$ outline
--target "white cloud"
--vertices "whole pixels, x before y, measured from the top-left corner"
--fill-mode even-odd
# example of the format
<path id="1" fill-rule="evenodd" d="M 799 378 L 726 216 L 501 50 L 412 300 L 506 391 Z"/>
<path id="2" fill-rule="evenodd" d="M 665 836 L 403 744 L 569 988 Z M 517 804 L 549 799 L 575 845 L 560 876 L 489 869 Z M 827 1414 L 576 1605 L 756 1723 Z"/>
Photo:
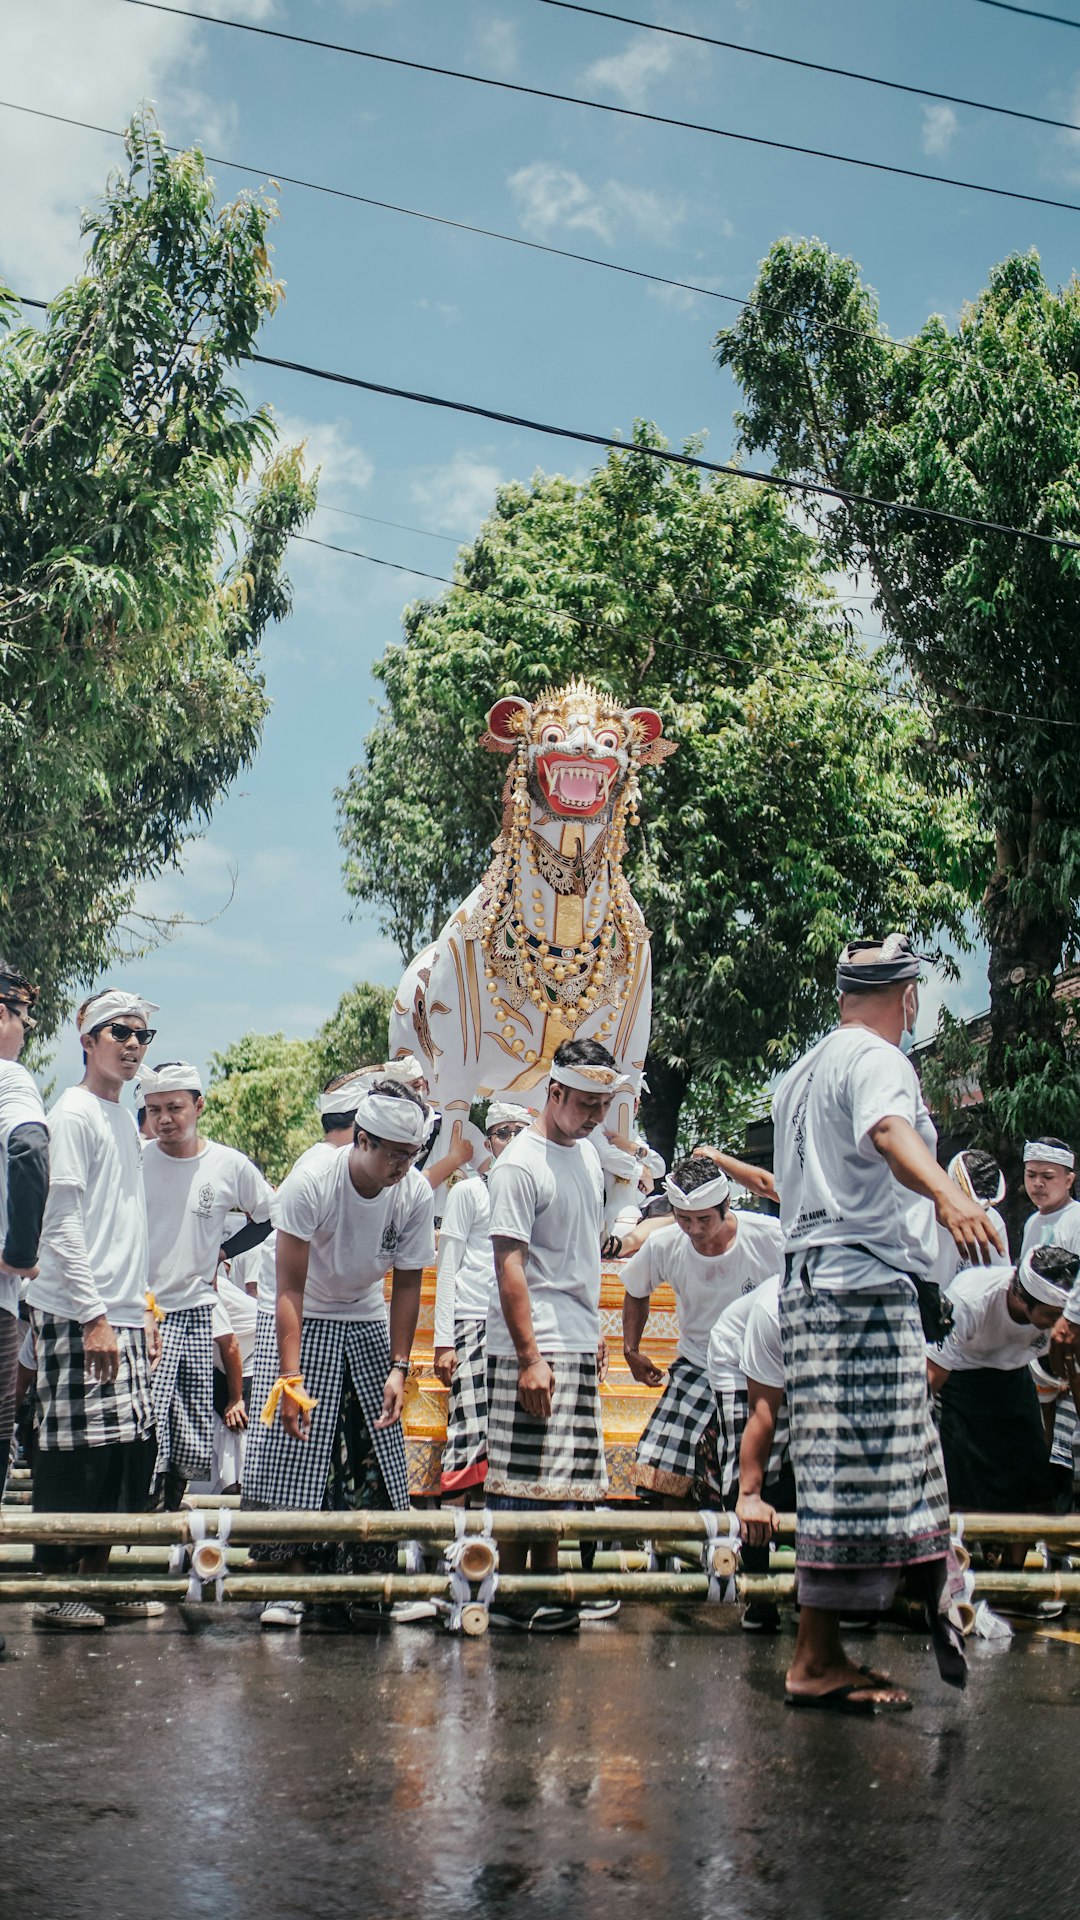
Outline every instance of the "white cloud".
<path id="1" fill-rule="evenodd" d="M 576 171 L 549 162 L 537 161 L 509 176 L 507 183 L 516 205 L 519 219 L 526 231 L 545 238 L 560 229 L 566 232 L 590 232 L 605 242 L 612 242 L 621 228 L 627 226 L 654 240 L 664 240 L 683 219 L 686 211 L 680 202 L 668 200 L 651 189 L 633 187 L 611 178 L 596 189 L 588 185 Z"/>
<path id="2" fill-rule="evenodd" d="M 351 437 L 348 426 L 340 420 L 309 420 L 299 416 L 275 412 L 280 444 L 290 446 L 303 443 L 305 470 L 309 473 L 320 467 L 319 494 L 330 504 L 350 504 L 341 496 L 364 491 L 370 486 L 375 472 L 373 461 Z"/>
<path id="3" fill-rule="evenodd" d="M 519 58 L 518 25 L 506 18 L 496 16 L 480 22 L 475 31 L 474 38 L 478 54 L 488 69 L 499 77 L 508 77 L 517 71 Z"/>
<path id="4" fill-rule="evenodd" d="M 923 151 L 930 156 L 942 156 L 947 152 L 959 128 L 958 118 L 953 108 L 947 105 L 934 103 L 924 107 L 921 140 Z"/>
<path id="5" fill-rule="evenodd" d="M 209 37 L 221 31 L 192 21 L 124 6 L 87 6 L 84 0 L 36 0 L 33 6 L 4 8 L 0 34 L 0 63 L 6 96 L 23 104 L 108 127 L 122 128 L 141 101 L 155 102 L 167 138 L 176 143 L 204 139 L 216 145 L 234 123 L 231 102 L 213 102 L 200 83 L 218 71 Z M 0 111 L 0 175 L 16 185 L 6 196 L 0 247 L 0 272 L 24 294 L 48 299 L 78 270 L 84 248 L 79 233 L 80 209 L 99 198 L 110 170 L 123 159 L 120 141 L 13 112 Z M 274 0 L 238 0 L 236 11 L 251 21 L 271 15 Z"/>
<path id="6" fill-rule="evenodd" d="M 423 509 L 426 520 L 433 530 L 462 535 L 477 527 L 493 507 L 495 490 L 506 478 L 502 470 L 480 456 L 461 449 L 444 466 L 431 469 L 413 482 L 410 490 L 412 499 Z"/>
<path id="7" fill-rule="evenodd" d="M 622 52 L 596 61 L 584 72 L 583 81 L 588 85 L 617 92 L 632 107 L 643 107 L 652 81 L 668 72 L 673 64 L 674 54 L 671 45 L 653 36 L 643 34 L 632 38 Z"/>

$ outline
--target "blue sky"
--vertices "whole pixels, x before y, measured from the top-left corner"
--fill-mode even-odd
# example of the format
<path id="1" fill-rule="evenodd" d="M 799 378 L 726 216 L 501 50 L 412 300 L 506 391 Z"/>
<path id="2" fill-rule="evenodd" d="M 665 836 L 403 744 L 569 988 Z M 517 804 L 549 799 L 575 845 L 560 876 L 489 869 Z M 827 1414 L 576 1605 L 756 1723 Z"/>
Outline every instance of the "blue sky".
<path id="1" fill-rule="evenodd" d="M 1004 254 L 1036 245 L 1052 282 L 1073 272 L 1080 215 L 872 173 L 472 86 L 142 11 L 115 0 L 37 0 L 0 17 L 0 66 L 7 100 L 116 126 L 143 100 L 155 101 L 167 139 L 278 171 L 743 294 L 778 234 L 816 235 L 859 260 L 895 335 L 916 328 L 932 310 L 953 320 Z M 274 243 L 288 298 L 261 341 L 267 353 L 610 434 L 650 417 L 673 442 L 705 429 L 711 458 L 730 456 L 735 389 L 712 365 L 710 339 L 734 308 L 286 186 Z M 207 834 L 140 902 L 148 911 L 200 920 L 142 961 L 112 970 L 162 1004 L 155 1054 L 201 1061 L 248 1029 L 310 1034 L 355 979 L 395 980 L 399 958 L 370 913 L 350 920 L 340 878 L 333 791 L 348 775 L 374 717 L 372 664 L 398 633 L 401 609 L 423 582 L 300 545 L 290 559 L 296 610 L 264 650 L 272 710 L 258 761 L 219 807 Z M 230 17 L 781 139 L 1080 202 L 1080 136 L 941 106 L 516 0 L 220 0 Z M 244 387 L 324 464 L 317 536 L 439 574 L 451 568 L 455 538 L 473 536 L 499 482 L 543 469 L 585 473 L 589 451 L 264 369 L 245 369 Z M 627 12 L 739 41 L 1080 122 L 1080 35 L 956 0 L 643 0 Z M 0 274 L 27 295 L 49 298 L 78 265 L 78 209 L 95 197 L 118 150 L 108 139 L 0 111 L 0 165 L 11 182 L 0 219 Z M 949 998 L 963 1012 L 987 1003 L 978 963 Z M 56 1057 L 60 1080 L 74 1076 L 78 1053 L 67 1038 Z M 220 193 L 229 198 L 250 177 L 218 168 Z M 331 507 L 428 530 L 410 533 L 331 511 Z"/>

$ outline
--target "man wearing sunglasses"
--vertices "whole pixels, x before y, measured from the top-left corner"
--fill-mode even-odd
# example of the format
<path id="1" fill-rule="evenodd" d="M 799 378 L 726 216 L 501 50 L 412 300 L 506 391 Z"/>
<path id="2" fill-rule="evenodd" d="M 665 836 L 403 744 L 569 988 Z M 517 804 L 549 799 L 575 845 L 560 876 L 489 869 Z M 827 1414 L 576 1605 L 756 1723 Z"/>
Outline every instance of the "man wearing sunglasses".
<path id="1" fill-rule="evenodd" d="M 41 1236 L 39 1270 L 28 1291 L 35 1340 L 40 1424 L 33 1476 L 33 1503 L 38 1511 L 111 1513 L 144 1509 L 155 1459 L 150 1373 L 158 1335 L 146 1308 L 148 1242 L 140 1143 L 131 1113 L 119 1104 L 122 1089 L 135 1079 L 154 1031 L 147 1023 L 157 1006 L 135 993 L 108 987 L 84 1002 L 75 1016 L 86 1068 L 82 1082 L 64 1092 L 50 1112 L 51 1181 Z M 109 1618 L 144 1618 L 162 1611 L 161 1603 L 135 1600 L 88 1606 L 78 1601 L 41 1604 L 32 1611 L 35 1626 L 62 1630 L 100 1629 Z M 79 1573 L 98 1578 L 108 1569 L 109 1547 L 83 1550 L 78 1561 Z M 70 1568 L 65 1548 L 37 1548 L 36 1561 L 49 1572 Z"/>
<path id="2" fill-rule="evenodd" d="M 0 1246 L 0 1497 L 6 1480 L 15 1412 L 17 1362 L 21 1338 L 19 1303 L 21 1283 L 37 1274 L 37 1252 L 49 1181 L 49 1144 L 43 1104 L 35 1082 L 17 1058 L 35 1022 L 31 1014 L 39 992 L 17 969 L 0 959 L 0 1231 L 3 1237 Z"/>
<path id="3" fill-rule="evenodd" d="M 441 1466 L 441 1492 L 454 1498 L 482 1486 L 487 1473 L 486 1329 L 488 1306 L 495 1283 L 494 1257 L 490 1237 L 490 1201 L 485 1178 L 461 1179 L 449 1192 L 440 1230 L 436 1286 L 434 1372 L 450 1392 L 447 1410 L 447 1436 Z M 526 1108 L 495 1100 L 490 1102 L 485 1123 L 485 1140 L 494 1161 L 534 1118 Z"/>

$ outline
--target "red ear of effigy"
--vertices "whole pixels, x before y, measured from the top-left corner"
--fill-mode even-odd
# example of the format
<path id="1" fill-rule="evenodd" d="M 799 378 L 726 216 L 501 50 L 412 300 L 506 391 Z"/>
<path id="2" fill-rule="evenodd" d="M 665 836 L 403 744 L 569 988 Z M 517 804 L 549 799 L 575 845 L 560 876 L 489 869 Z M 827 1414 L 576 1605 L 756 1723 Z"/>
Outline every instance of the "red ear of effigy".
<path id="1" fill-rule="evenodd" d="M 495 703 L 488 715 L 488 729 L 481 738 L 480 744 L 488 750 L 506 754 L 514 753 L 528 725 L 532 710 L 531 704 L 519 696 L 506 696 Z"/>
<path id="2" fill-rule="evenodd" d="M 627 711 L 627 722 L 637 740 L 642 743 L 638 757 L 639 765 L 658 763 L 676 750 L 677 743 L 660 739 L 664 725 L 661 716 L 654 710 L 646 708 L 634 708 Z"/>

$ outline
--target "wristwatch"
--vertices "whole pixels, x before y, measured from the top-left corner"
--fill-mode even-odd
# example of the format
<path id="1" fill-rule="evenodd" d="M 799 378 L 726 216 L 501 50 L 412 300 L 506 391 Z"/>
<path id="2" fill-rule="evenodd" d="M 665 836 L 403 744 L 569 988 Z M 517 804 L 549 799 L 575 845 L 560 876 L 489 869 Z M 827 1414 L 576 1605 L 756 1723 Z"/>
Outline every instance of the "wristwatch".
<path id="1" fill-rule="evenodd" d="M 400 1369 L 407 1379 L 410 1368 L 410 1359 L 393 1358 L 391 1364 L 391 1370 Z"/>

